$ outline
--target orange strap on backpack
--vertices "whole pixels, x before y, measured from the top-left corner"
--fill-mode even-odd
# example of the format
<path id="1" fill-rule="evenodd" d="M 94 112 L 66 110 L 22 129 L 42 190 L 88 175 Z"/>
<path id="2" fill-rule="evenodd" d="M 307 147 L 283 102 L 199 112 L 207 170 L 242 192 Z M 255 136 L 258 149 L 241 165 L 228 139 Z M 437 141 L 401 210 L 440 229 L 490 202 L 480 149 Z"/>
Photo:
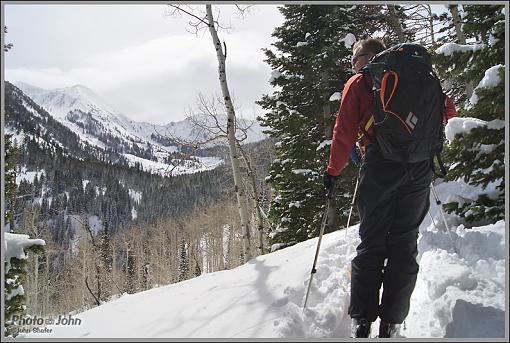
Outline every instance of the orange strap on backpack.
<path id="1" fill-rule="evenodd" d="M 407 124 L 396 114 L 388 109 L 387 108 L 389 103 L 393 96 L 397 86 L 398 82 L 398 76 L 396 72 L 390 70 L 385 73 L 382 79 L 381 84 L 380 94 L 380 99 L 383 111 L 391 114 L 399 120 L 411 135 L 411 130 L 409 129 Z M 394 77 L 393 87 L 390 95 L 387 101 L 385 101 L 385 93 L 388 80 L 390 76 Z"/>

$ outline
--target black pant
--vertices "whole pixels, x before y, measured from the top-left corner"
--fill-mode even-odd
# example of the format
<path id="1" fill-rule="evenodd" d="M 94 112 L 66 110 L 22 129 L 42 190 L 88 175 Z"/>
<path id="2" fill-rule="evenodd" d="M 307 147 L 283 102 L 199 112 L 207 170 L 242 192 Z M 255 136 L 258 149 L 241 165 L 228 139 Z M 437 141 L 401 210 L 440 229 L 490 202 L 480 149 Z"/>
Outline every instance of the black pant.
<path id="1" fill-rule="evenodd" d="M 378 316 L 387 323 L 401 324 L 409 312 L 410 298 L 414 289 L 419 268 L 416 259 L 419 227 L 429 208 L 429 187 L 432 179 L 431 162 L 427 161 L 409 164 L 405 164 L 384 159 L 375 145 L 371 145 L 367 150 L 361 171 L 358 197 L 356 203 L 361 219 L 359 230 L 361 242 L 357 248 L 357 255 L 352 262 L 351 297 L 349 313 L 352 318 L 364 318 L 371 322 L 375 321 Z M 379 304 L 379 293 L 382 283 L 384 292 Z"/>

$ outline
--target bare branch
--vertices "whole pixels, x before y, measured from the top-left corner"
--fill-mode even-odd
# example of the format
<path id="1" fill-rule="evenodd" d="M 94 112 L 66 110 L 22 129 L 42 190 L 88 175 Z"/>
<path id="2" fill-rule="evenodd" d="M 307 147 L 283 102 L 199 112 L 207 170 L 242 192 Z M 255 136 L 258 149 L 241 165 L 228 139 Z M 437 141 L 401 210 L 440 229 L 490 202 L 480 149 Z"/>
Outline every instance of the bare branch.
<path id="1" fill-rule="evenodd" d="M 237 7 L 238 12 L 243 19 L 245 17 L 246 13 L 250 13 L 251 8 L 255 5 L 249 5 L 243 6 L 236 4 L 235 3 L 236 9 Z"/>
<path id="2" fill-rule="evenodd" d="M 93 297 L 95 299 L 96 305 L 100 306 L 100 302 L 99 300 L 92 291 L 88 283 L 88 276 L 86 276 L 85 280 L 85 284 L 89 292 Z"/>
<path id="3" fill-rule="evenodd" d="M 208 27 L 209 25 L 205 18 L 201 18 L 194 14 L 190 11 L 184 9 L 180 6 L 178 5 L 174 5 L 170 4 L 167 6 L 174 8 L 174 11 L 172 11 L 172 14 L 175 14 L 177 10 L 178 11 L 183 12 L 195 18 L 200 22 L 204 24 Z M 193 25 L 194 27 L 194 24 Z"/>
<path id="4" fill-rule="evenodd" d="M 221 13 L 220 9 L 216 8 L 215 9 L 215 14 L 214 18 L 217 18 L 213 20 L 213 21 L 216 27 L 216 31 L 218 31 L 218 29 L 222 29 L 227 31 L 228 33 L 232 28 L 233 27 L 229 24 L 228 26 L 221 24 L 220 18 L 221 14 Z"/>

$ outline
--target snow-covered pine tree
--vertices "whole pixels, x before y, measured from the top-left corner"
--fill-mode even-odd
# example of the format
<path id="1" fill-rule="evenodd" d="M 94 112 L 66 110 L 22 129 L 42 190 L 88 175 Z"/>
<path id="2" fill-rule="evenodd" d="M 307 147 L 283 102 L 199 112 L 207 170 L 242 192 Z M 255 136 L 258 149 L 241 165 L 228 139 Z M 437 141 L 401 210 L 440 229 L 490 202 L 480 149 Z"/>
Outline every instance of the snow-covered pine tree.
<path id="1" fill-rule="evenodd" d="M 179 247 L 179 256 L 178 277 L 178 281 L 182 281 L 188 279 L 190 275 L 190 271 L 189 250 L 189 245 L 187 241 L 183 238 L 181 238 L 181 241 Z"/>
<path id="2" fill-rule="evenodd" d="M 28 235 L 4 233 L 5 245 L 5 257 L 4 294 L 5 298 L 4 317 L 5 336 L 16 336 L 15 327 L 18 323 L 15 316 L 20 316 L 24 313 L 26 308 L 25 303 L 25 295 L 22 283 L 27 274 L 26 270 L 27 257 L 28 253 L 43 254 L 45 242 L 40 239 L 30 239 Z"/>
<path id="3" fill-rule="evenodd" d="M 272 163 L 267 180 L 277 192 L 268 214 L 275 230 L 269 234 L 273 251 L 318 235 L 326 200 L 322 177 L 328 161 L 331 136 L 343 86 L 352 74 L 350 62 L 352 44 L 357 39 L 372 34 L 378 25 L 373 24 L 381 21 L 381 9 L 377 6 L 337 5 L 288 5 L 279 8 L 285 19 L 283 24 L 274 30 L 273 35 L 278 40 L 273 44 L 276 49 L 265 49 L 266 61 L 273 69 L 271 84 L 276 87 L 272 94 L 264 95 L 259 104 L 268 111 L 259 119 L 266 131 L 276 142 L 276 158 Z M 329 222 L 327 230 L 334 230 L 345 224 L 355 183 L 357 170 L 350 164 L 337 182 L 338 190 L 333 212 L 339 217 Z"/>
<path id="4" fill-rule="evenodd" d="M 469 224 L 477 225 L 494 222 L 504 217 L 505 192 L 504 188 L 505 152 L 505 82 L 504 78 L 505 72 L 505 14 L 503 5 L 463 5 L 464 14 L 462 30 L 466 38 L 467 45 L 458 45 L 454 43 L 447 43 L 436 49 L 436 68 L 443 80 L 455 76 L 457 80 L 467 83 L 472 80 L 476 86 L 470 98 L 458 97 L 458 117 L 482 119 L 482 124 L 471 130 L 462 130 L 445 150 L 445 158 L 450 168 L 446 180 L 462 179 L 470 185 L 481 187 L 485 191 L 475 200 L 464 199 L 444 205 L 448 212 L 454 212 L 461 217 Z"/>
<path id="5" fill-rule="evenodd" d="M 127 293 L 131 294 L 136 293 L 136 287 L 135 283 L 136 273 L 136 267 L 135 254 L 134 254 L 131 242 L 127 242 L 126 247 L 125 270 L 125 288 Z"/>
<path id="6" fill-rule="evenodd" d="M 4 214 L 5 222 L 10 224 L 10 232 L 14 232 L 14 209 L 16 194 L 16 174 L 15 169 L 17 162 L 17 157 L 19 153 L 18 148 L 11 143 L 12 135 L 6 133 L 3 138 L 4 142 L 4 152 L 5 170 L 4 174 L 5 182 L 5 192 L 4 196 L 6 209 Z M 9 113 L 5 113 L 6 118 Z"/>
<path id="7" fill-rule="evenodd" d="M 4 148 L 4 157 L 5 169 L 4 174 L 5 194 L 5 207 L 6 209 L 4 214 L 5 222 L 10 224 L 10 232 L 14 232 L 15 228 L 14 215 L 14 209 L 16 197 L 16 174 L 15 169 L 19 153 L 19 149 L 11 142 L 12 135 L 6 133 L 3 138 Z M 8 52 L 12 48 L 13 44 L 9 43 L 3 45 L 4 52 Z M 4 122 L 7 121 L 8 113 L 5 111 L 4 118 Z M 4 34 L 8 34 L 7 26 L 4 26 Z"/>

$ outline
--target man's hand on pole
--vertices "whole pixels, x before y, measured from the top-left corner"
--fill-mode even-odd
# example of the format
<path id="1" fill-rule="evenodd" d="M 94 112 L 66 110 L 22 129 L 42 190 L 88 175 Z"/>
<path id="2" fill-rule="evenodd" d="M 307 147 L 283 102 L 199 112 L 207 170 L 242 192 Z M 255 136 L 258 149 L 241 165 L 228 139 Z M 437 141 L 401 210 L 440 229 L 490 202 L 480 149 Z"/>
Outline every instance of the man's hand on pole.
<path id="1" fill-rule="evenodd" d="M 330 175 L 327 171 L 325 171 L 323 177 L 323 182 L 327 192 L 327 196 L 330 197 L 333 192 L 335 184 L 337 177 L 335 176 Z"/>

